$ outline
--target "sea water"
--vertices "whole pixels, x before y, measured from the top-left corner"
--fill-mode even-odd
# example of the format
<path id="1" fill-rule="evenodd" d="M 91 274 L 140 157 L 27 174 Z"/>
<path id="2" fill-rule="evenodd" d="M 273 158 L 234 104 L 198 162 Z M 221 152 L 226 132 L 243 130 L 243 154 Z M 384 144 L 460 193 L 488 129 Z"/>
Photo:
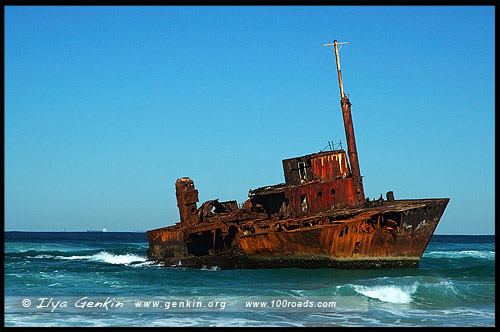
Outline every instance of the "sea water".
<path id="1" fill-rule="evenodd" d="M 182 260 L 174 266 L 165 266 L 148 261 L 145 253 L 148 248 L 147 239 L 144 233 L 94 232 L 5 232 L 4 259 L 5 286 L 4 287 L 4 326 L 135 326 L 142 327 L 155 326 L 250 327 L 337 326 L 358 327 L 495 326 L 495 253 L 494 236 L 433 236 L 417 269 L 342 270 L 334 269 L 298 269 L 221 270 L 216 266 L 207 266 L 201 269 L 182 268 Z"/>

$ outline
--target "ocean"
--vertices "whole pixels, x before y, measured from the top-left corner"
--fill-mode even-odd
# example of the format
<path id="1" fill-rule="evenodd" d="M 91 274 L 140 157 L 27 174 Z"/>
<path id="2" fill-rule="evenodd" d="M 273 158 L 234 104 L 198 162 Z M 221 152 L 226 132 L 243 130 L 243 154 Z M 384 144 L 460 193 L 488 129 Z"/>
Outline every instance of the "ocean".
<path id="1" fill-rule="evenodd" d="M 179 266 L 167 267 L 148 261 L 145 253 L 148 248 L 146 233 L 112 232 L 5 232 L 4 257 L 4 326 L 28 327 L 109 327 L 116 326 L 135 327 L 164 326 L 183 327 L 187 326 L 202 327 L 360 327 L 495 326 L 495 249 L 494 236 L 457 236 L 433 235 L 417 269 L 338 270 L 334 269 L 297 269 L 221 270 L 214 266 L 192 269 Z"/>

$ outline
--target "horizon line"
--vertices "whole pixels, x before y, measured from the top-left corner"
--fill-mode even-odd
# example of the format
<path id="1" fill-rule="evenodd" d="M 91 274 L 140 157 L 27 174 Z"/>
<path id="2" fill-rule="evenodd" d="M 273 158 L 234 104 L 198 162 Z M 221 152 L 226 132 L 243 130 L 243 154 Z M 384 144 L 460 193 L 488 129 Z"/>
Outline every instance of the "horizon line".
<path id="1" fill-rule="evenodd" d="M 130 233 L 146 233 L 146 231 L 111 231 L 108 230 L 104 232 L 105 231 L 95 230 L 61 230 L 29 230 L 31 231 L 23 230 L 4 230 L 4 233 L 9 232 L 37 232 L 41 233 L 48 232 L 46 233 L 52 232 L 52 233 L 56 232 L 63 233 L 74 233 L 78 232 L 89 233 L 121 233 L 125 232 Z M 436 235 L 443 236 L 493 236 L 496 234 L 433 234 L 432 236 Z"/>

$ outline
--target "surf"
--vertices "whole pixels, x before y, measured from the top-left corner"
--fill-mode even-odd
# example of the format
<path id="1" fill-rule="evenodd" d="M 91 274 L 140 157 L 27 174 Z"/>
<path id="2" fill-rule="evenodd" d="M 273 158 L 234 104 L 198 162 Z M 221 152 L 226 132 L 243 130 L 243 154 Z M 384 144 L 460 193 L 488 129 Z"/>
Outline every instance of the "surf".
<path id="1" fill-rule="evenodd" d="M 384 302 L 395 303 L 399 303 L 406 304 L 412 302 L 412 295 L 416 293 L 419 284 L 417 282 L 409 286 L 387 285 L 366 286 L 358 285 L 353 285 L 354 290 L 358 293 L 364 296 Z"/>
<path id="2" fill-rule="evenodd" d="M 97 253 L 92 255 L 86 255 L 82 256 L 78 255 L 72 256 L 59 256 L 55 258 L 70 260 L 83 260 L 113 264 L 131 265 L 132 264 L 143 263 L 147 261 L 147 258 L 133 254 L 127 253 L 129 254 L 113 254 L 106 251 L 101 251 Z"/>
<path id="3" fill-rule="evenodd" d="M 455 259 L 460 258 L 471 258 L 491 260 L 495 260 L 495 251 L 488 251 L 466 250 L 459 251 L 435 251 L 425 252 L 422 257 L 435 258 L 451 258 Z"/>

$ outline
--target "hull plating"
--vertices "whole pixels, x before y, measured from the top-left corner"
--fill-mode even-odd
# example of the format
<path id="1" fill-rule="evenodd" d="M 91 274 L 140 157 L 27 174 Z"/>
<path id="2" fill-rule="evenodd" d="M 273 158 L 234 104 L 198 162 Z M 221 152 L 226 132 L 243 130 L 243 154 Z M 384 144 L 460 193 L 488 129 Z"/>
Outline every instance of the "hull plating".
<path id="1" fill-rule="evenodd" d="M 287 267 L 313 268 L 324 267 L 347 268 L 406 267 L 416 267 L 444 211 L 449 199 L 427 199 L 423 200 L 411 200 L 385 201 L 382 205 L 370 207 L 347 208 L 300 218 L 279 221 L 269 220 L 251 220 L 239 223 L 233 220 L 205 225 L 184 226 L 180 224 L 147 232 L 150 248 L 148 255 L 151 259 L 162 261 L 169 265 L 194 267 L 217 266 L 223 269 L 242 268 L 264 268 Z"/>

